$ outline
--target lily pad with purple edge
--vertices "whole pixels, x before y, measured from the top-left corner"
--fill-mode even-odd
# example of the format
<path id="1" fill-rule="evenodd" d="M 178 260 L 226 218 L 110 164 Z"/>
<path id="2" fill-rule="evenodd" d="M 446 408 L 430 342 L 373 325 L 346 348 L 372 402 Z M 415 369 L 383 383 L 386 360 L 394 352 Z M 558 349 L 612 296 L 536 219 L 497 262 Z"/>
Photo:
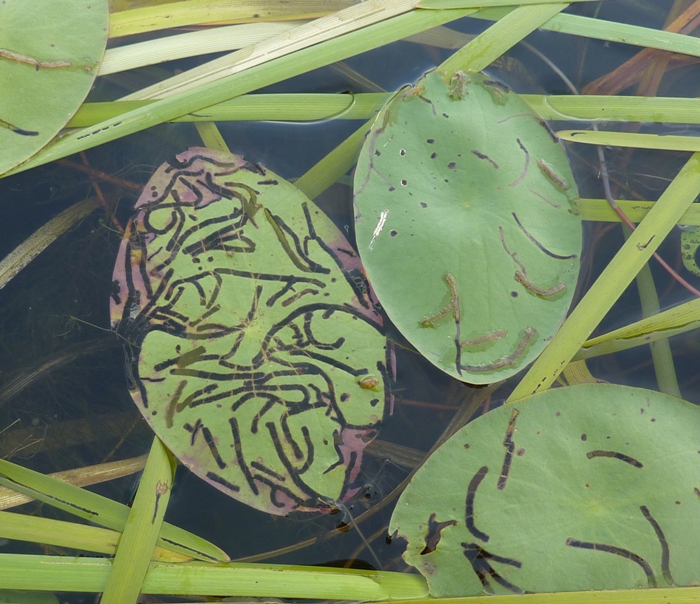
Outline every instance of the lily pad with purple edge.
<path id="1" fill-rule="evenodd" d="M 360 471 L 363 449 L 376 435 L 392 404 L 389 385 L 393 372 L 393 352 L 384 335 L 382 321 L 356 253 L 333 223 L 293 185 L 259 165 L 253 165 L 240 156 L 194 147 L 159 167 L 136 203 L 135 214 L 127 228 L 115 266 L 111 313 L 113 328 L 131 343 L 128 358 L 132 397 L 158 436 L 187 467 L 221 491 L 257 509 L 280 515 L 296 510 L 328 509 L 352 496 L 360 486 L 353 484 Z"/>

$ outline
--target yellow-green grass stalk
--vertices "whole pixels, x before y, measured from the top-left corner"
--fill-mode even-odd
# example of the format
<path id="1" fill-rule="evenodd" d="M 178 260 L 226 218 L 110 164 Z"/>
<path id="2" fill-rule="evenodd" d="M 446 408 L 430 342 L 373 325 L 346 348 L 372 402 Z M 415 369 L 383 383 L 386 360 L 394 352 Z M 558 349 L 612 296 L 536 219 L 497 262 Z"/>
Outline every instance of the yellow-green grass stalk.
<path id="1" fill-rule="evenodd" d="M 311 199 L 314 199 L 334 183 L 350 169 L 356 162 L 366 136 L 374 120 L 370 120 L 364 124 L 304 174 L 295 182 L 295 186 Z"/>
<path id="2" fill-rule="evenodd" d="M 652 357 L 652 361 L 658 385 L 660 391 L 674 396 L 681 397 L 680 391 L 670 346 L 667 338 L 649 343 Z M 635 279 L 639 295 L 643 317 L 658 315 L 660 308 L 659 300 L 650 267 L 647 263 L 639 272 Z M 622 227 L 625 239 L 629 238 L 632 230 L 624 223 Z"/>
<path id="3" fill-rule="evenodd" d="M 620 217 L 611 207 L 607 200 L 585 198 L 580 200 L 581 210 L 581 218 L 586 221 L 609 222 L 621 222 Z M 655 202 L 648 201 L 616 200 L 617 205 L 621 208 L 630 221 L 639 224 L 654 206 Z M 689 226 L 700 226 L 700 203 L 694 203 L 684 212 L 678 221 L 678 225 Z"/>
<path id="4" fill-rule="evenodd" d="M 568 3 L 553 3 L 519 7 L 510 12 L 451 56 L 438 67 L 448 78 L 458 70 L 466 72 L 477 72 L 482 70 L 519 42 L 562 10 L 568 7 Z"/>
<path id="5" fill-rule="evenodd" d="M 297 0 L 290 2 L 283 0 L 215 0 L 186 0 L 178 2 L 142 7 L 124 11 L 115 12 L 110 15 L 109 37 L 114 38 L 171 28 L 211 23 L 253 22 L 310 19 L 314 19 L 343 9 L 354 4 L 355 0 L 325 0 L 324 2 Z"/>
<path id="6" fill-rule="evenodd" d="M 160 531 L 172 489 L 176 464 L 173 458 L 157 436 L 155 436 L 144 471 L 112 564 L 112 568 L 103 591 L 101 604 L 123 604 L 137 601 Z"/>
<path id="7" fill-rule="evenodd" d="M 0 485 L 7 487 L 69 513 L 104 527 L 120 532 L 124 530 L 130 510 L 127 506 L 99 495 L 4 460 L 0 460 Z M 204 539 L 178 527 L 164 522 L 158 544 L 160 546 L 194 558 L 212 561 L 227 561 L 228 557 L 223 551 Z"/>
<path id="8" fill-rule="evenodd" d="M 107 49 L 100 65 L 98 75 L 102 76 L 169 61 L 211 53 L 230 51 L 260 42 L 269 38 L 303 25 L 306 21 L 253 23 L 212 28 L 168 36 Z"/>
<path id="9" fill-rule="evenodd" d="M 258 94 L 241 96 L 171 120 L 175 122 L 247 121 L 266 121 L 305 122 L 335 119 L 350 120 L 366 120 L 377 112 L 393 93 L 327 94 L 301 93 L 289 93 L 287 94 Z M 68 124 L 70 128 L 91 127 L 101 121 L 115 118 L 129 111 L 147 106 L 157 102 L 152 100 L 122 101 L 87 103 L 82 106 Z"/>
<path id="10" fill-rule="evenodd" d="M 577 130 L 566 130 L 556 132 L 557 136 L 563 140 L 584 144 L 644 149 L 695 152 L 700 151 L 700 137 L 688 136 L 647 134 L 618 132 Z"/>
<path id="11" fill-rule="evenodd" d="M 574 360 L 584 359 L 620 351 L 667 338 L 700 328 L 700 299 L 695 299 L 612 331 L 590 339 L 585 342 L 580 351 L 575 355 Z"/>
<path id="12" fill-rule="evenodd" d="M 116 552 L 121 533 L 107 529 L 63 521 L 10 512 L 0 512 L 0 538 L 32 542 L 65 548 L 109 555 L 113 556 Z M 152 559 L 157 561 L 182 562 L 191 560 L 191 558 L 156 546 L 153 551 Z"/>
<path id="13" fill-rule="evenodd" d="M 375 93 L 350 94 L 302 93 L 260 94 L 241 96 L 171 120 L 173 122 L 222 121 L 282 121 L 303 122 L 335 119 L 348 120 L 368 119 L 378 111 L 393 93 Z M 590 122 L 597 121 L 611 122 L 622 121 L 691 124 L 700 124 L 700 98 L 685 98 L 588 95 L 542 95 L 524 94 L 520 97 L 543 119 Z M 155 100 L 138 100 L 84 103 L 66 126 L 70 128 L 91 127 L 100 122 L 156 102 Z"/>
<path id="14" fill-rule="evenodd" d="M 226 564 L 190 563 L 175 564 L 151 562 L 141 590 L 145 594 L 171 594 L 184 595 L 233 596 L 257 598 L 287 598 L 356 601 L 384 601 L 394 599 L 405 600 L 428 597 L 427 584 L 421 575 L 395 572 L 282 565 L 231 563 Z M 0 587 L 7 589 L 23 589 L 78 592 L 103 592 L 113 563 L 109 559 L 0 554 Z"/>
<path id="15" fill-rule="evenodd" d="M 651 48 L 694 56 L 700 56 L 700 38 L 671 32 L 587 17 L 565 13 L 560 13 L 542 25 L 542 29 L 555 32 L 618 43 Z M 472 17 L 496 21 L 513 9 L 499 8 L 486 8 L 476 13 Z"/>
<path id="16" fill-rule="evenodd" d="M 92 465 L 53 473 L 48 476 L 76 486 L 86 486 L 100 483 L 130 475 L 143 469 L 147 455 L 143 455 L 134 458 Z M 0 511 L 24 504 L 34 499 L 6 487 L 0 487 Z"/>

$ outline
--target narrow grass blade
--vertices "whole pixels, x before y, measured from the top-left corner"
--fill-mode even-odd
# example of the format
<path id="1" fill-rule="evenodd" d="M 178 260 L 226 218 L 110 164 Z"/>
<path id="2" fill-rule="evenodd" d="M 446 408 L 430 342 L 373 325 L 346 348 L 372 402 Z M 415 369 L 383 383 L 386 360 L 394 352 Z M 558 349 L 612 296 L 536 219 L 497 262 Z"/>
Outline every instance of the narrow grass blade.
<path id="1" fill-rule="evenodd" d="M 112 564 L 112 568 L 101 599 L 102 604 L 122 604 L 137 601 L 160 530 L 170 497 L 176 464 L 160 439 L 155 436 L 141 480 Z"/>
<path id="2" fill-rule="evenodd" d="M 97 527 L 21 514 L 8 512 L 0 512 L 0 538 L 15 540 L 34 542 L 42 544 L 111 555 L 115 554 L 121 533 Z M 153 551 L 152 559 L 156 561 L 175 562 L 189 562 L 192 558 L 157 547 Z"/>
<path id="3" fill-rule="evenodd" d="M 151 563 L 141 592 L 147 594 L 165 594 L 281 598 L 363 601 L 424 598 L 428 596 L 426 581 L 419 575 L 406 573 L 282 565 L 224 564 L 189 563 L 179 564 Z M 108 559 L 0 554 L 0 587 L 11 589 L 24 589 L 83 592 L 102 592 L 113 563 Z"/>
<path id="4" fill-rule="evenodd" d="M 143 455 L 135 458 L 83 467 L 50 474 L 49 476 L 58 480 L 80 487 L 104 482 L 133 474 L 143 469 L 147 456 Z M 0 487 L 0 510 L 18 506 L 33 500 L 32 498 L 5 487 Z"/>
<path id="5" fill-rule="evenodd" d="M 563 140 L 584 144 L 633 148 L 695 152 L 700 151 L 700 137 L 669 135 L 662 135 L 616 132 L 577 130 L 556 131 L 557 136 Z"/>
<path id="6" fill-rule="evenodd" d="M 362 3 L 314 21 L 285 34 L 245 48 L 214 60 L 124 97 L 123 100 L 139 100 L 153 98 L 165 98 L 249 69 L 315 45 L 332 43 L 351 33 L 359 33 L 364 45 L 372 45 L 366 28 L 410 12 L 415 6 L 417 0 L 380 0 L 370 3 Z M 317 53 L 323 54 L 324 47 L 316 46 Z"/>
<path id="7" fill-rule="evenodd" d="M 302 93 L 283 94 L 260 94 L 242 96 L 172 120 L 174 122 L 225 121 L 309 121 L 335 119 L 368 119 L 376 113 L 393 93 L 326 94 Z M 524 94 L 520 95 L 539 116 L 545 120 L 588 121 L 633 121 L 695 124 L 700 123 L 700 99 L 692 98 L 641 97 L 635 96 L 617 97 L 594 95 L 553 95 L 549 96 Z M 114 118 L 127 112 L 157 102 L 150 100 L 84 103 L 68 124 L 68 128 L 81 128 L 93 126 L 101 121 Z"/>
<path id="8" fill-rule="evenodd" d="M 174 122 L 266 121 L 299 121 L 303 122 L 336 119 L 350 120 L 355 119 L 367 119 L 374 115 L 390 97 L 392 93 L 328 94 L 296 93 L 287 94 L 258 94 L 239 97 L 172 120 Z M 87 103 L 82 106 L 67 126 L 73 128 L 80 128 L 93 126 L 101 121 L 114 118 L 127 112 L 157 102 L 147 100 L 143 101 L 123 101 Z"/>
<path id="9" fill-rule="evenodd" d="M 596 383 L 596 379 L 591 373 L 584 359 L 570 362 L 566 366 L 557 380 L 564 385 L 573 385 L 589 383 Z"/>
<path id="10" fill-rule="evenodd" d="M 696 124 L 700 123 L 700 98 L 686 98 L 590 95 L 536 95 L 524 94 L 520 96 L 544 120 L 589 121 L 620 121 L 677 123 Z"/>
<path id="11" fill-rule="evenodd" d="M 480 71 L 488 66 L 505 52 L 569 5 L 561 3 L 519 7 L 506 15 L 496 23 L 446 60 L 438 68 L 446 74 L 452 74 L 459 70 L 475 72 Z"/>
<path id="12" fill-rule="evenodd" d="M 310 199 L 314 199 L 334 183 L 355 164 L 366 135 L 374 120 L 366 123 L 304 174 L 295 182 L 295 186 L 307 195 Z"/>
<path id="13" fill-rule="evenodd" d="M 681 396 L 670 346 L 667 338 L 649 343 L 653 366 L 659 391 L 681 398 Z M 660 306 L 658 295 L 649 264 L 645 264 L 634 279 L 638 290 L 643 318 L 658 315 L 660 311 Z M 633 231 L 624 223 L 622 227 L 625 239 L 627 240 Z"/>
<path id="14" fill-rule="evenodd" d="M 270 23 L 259 23 L 228 26 L 197 31 L 111 48 L 106 51 L 98 73 L 102 76 L 159 63 L 211 53 L 229 51 L 251 45 L 303 25 L 305 21 L 298 22 Z"/>
<path id="15" fill-rule="evenodd" d="M 230 151 L 218 128 L 214 122 L 196 122 L 195 126 L 205 147 L 230 153 Z"/>
<path id="16" fill-rule="evenodd" d="M 0 290 L 37 256 L 59 237 L 74 225 L 88 215 L 99 206 L 97 198 L 91 197 L 68 208 L 40 228 L 0 261 Z"/>
<path id="17" fill-rule="evenodd" d="M 700 300 L 696 299 L 680 305 L 589 340 L 584 343 L 580 351 L 575 355 L 574 359 L 585 359 L 612 353 L 647 344 L 700 328 Z"/>
<path id="18" fill-rule="evenodd" d="M 0 512 L 0 538 L 26 541 L 112 555 L 114 554 L 121 533 L 115 531 L 73 523 L 9 512 Z"/>
<path id="19" fill-rule="evenodd" d="M 620 216 L 611 208 L 609 203 L 604 199 L 581 199 L 581 219 L 588 221 L 613 222 L 620 222 Z M 656 202 L 643 201 L 617 200 L 617 203 L 627 216 L 634 223 L 640 223 L 643 219 L 653 207 Z M 700 203 L 693 204 L 686 210 L 678 221 L 678 225 L 691 226 L 700 226 Z"/>
<path id="20" fill-rule="evenodd" d="M 565 322 L 542 354 L 535 362 L 509 397 L 508 402 L 512 402 L 548 388 L 575 354 L 639 271 L 648 261 L 671 229 L 700 192 L 700 154 L 694 154 L 667 188 L 646 217 L 625 243 Z"/>
<path id="21" fill-rule="evenodd" d="M 4 460 L 0 460 L 0 484 L 72 514 L 100 525 L 120 532 L 124 529 L 129 513 L 129 507 L 96 494 L 22 467 Z M 209 542 L 178 527 L 164 523 L 158 545 L 195 558 L 212 561 L 228 561 L 228 556 L 218 548 Z"/>
<path id="22" fill-rule="evenodd" d="M 109 37 L 114 38 L 171 28 L 206 23 L 258 22 L 262 19 L 269 21 L 308 19 L 314 19 L 344 9 L 356 2 L 352 0 L 325 0 L 321 2 L 298 0 L 291 2 L 280 0 L 239 0 L 226 2 L 207 0 L 187 0 L 168 4 L 162 4 L 113 13 L 110 17 Z"/>
<path id="23" fill-rule="evenodd" d="M 192 92 L 161 100 L 146 107 L 141 107 L 112 120 L 106 120 L 89 129 L 69 134 L 50 145 L 10 173 L 16 173 L 119 138 L 196 111 L 299 74 L 346 58 L 469 14 L 471 9 L 438 11 L 416 11 L 345 35 L 328 43 L 301 50 L 198 88 Z"/>
<path id="24" fill-rule="evenodd" d="M 694 56 L 700 56 L 700 39 L 696 37 L 670 32 L 565 13 L 560 13 L 541 26 L 545 30 L 613 42 L 657 49 Z M 474 14 L 474 18 L 478 18 L 496 21 L 500 19 L 513 8 L 487 8 Z"/>

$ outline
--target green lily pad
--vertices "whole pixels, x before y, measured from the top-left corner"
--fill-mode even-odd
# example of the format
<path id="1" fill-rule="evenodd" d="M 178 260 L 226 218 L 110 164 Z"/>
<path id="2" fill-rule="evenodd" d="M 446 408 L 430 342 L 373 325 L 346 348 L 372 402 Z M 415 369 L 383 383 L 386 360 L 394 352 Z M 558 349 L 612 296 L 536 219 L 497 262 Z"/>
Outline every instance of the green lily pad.
<path id="1" fill-rule="evenodd" d="M 109 19 L 108 2 L 104 0 L 79 1 L 73 0 L 4 0 L 0 9 L 0 137 L 0 175 L 26 160 L 48 143 L 73 116 L 91 89 L 106 47 Z"/>
<path id="2" fill-rule="evenodd" d="M 390 319 L 423 356 L 452 376 L 477 385 L 507 378 L 535 359 L 563 321 L 573 295 L 579 269 L 582 233 L 576 188 L 564 151 L 550 130 L 515 93 L 483 75 L 458 72 L 447 85 L 441 73 L 434 70 L 412 87 L 400 91 L 382 108 L 364 144 L 355 175 L 356 235 L 360 254 L 371 282 Z"/>
<path id="3" fill-rule="evenodd" d="M 394 358 L 383 332 L 382 321 L 355 252 L 332 222 L 293 185 L 266 169 L 239 156 L 193 147 L 160 167 L 150 180 L 136 204 L 136 215 L 129 224 L 116 261 L 111 312 L 113 327 L 132 344 L 128 366 L 132 378 L 131 395 L 158 436 L 188 468 L 222 491 L 258 509 L 280 515 L 295 510 L 329 509 L 355 494 L 363 449 L 376 435 L 393 402 L 388 389 Z"/>
<path id="4" fill-rule="evenodd" d="M 404 558 L 427 578 L 432 596 L 440 597 L 516 593 L 697 585 L 700 580 L 700 500 L 700 456 L 700 409 L 686 401 L 656 392 L 616 385 L 590 384 L 551 390 L 493 411 L 467 425 L 436 451 L 418 472 L 398 502 L 389 528 L 409 540 Z"/>

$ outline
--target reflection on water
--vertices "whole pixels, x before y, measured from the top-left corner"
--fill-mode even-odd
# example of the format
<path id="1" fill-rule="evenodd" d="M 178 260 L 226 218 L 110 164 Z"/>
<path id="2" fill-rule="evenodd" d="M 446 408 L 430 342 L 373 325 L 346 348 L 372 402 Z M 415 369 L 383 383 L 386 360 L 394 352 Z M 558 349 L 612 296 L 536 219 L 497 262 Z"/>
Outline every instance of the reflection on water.
<path id="1" fill-rule="evenodd" d="M 135 456 L 147 452 L 152 436 L 129 397 L 120 342 L 109 330 L 108 303 L 112 287 L 111 274 L 121 236 L 115 225 L 102 211 L 96 211 L 52 246 L 0 292 L 0 431 L 0 454 L 44 473 Z M 393 502 L 360 522 L 364 539 L 372 544 L 372 555 L 355 530 L 336 531 L 342 514 L 352 515 L 349 525 L 384 500 L 439 437 L 460 404 L 476 392 L 437 371 L 413 351 L 397 331 L 388 329 L 397 346 L 398 376 L 393 388 L 397 403 L 392 417 L 385 423 L 374 451 L 370 446 L 354 498 L 339 515 L 295 513 L 285 518 L 271 517 L 232 500 L 183 469 L 179 469 L 166 520 L 211 540 L 236 559 L 288 548 L 272 561 L 314 564 L 356 559 L 375 565 L 375 554 L 385 569 L 405 570 L 399 540 L 388 543 L 384 536 Z M 0 181 L 0 257 L 7 254 L 46 221 L 70 205 L 94 194 L 90 177 L 65 163 L 49 165 Z M 358 128 L 358 122 L 340 120 L 313 124 L 227 123 L 219 128 L 231 149 L 293 181 Z M 142 185 L 165 159 L 201 142 L 191 124 L 167 124 L 86 153 L 91 166 L 126 182 L 101 182 L 101 187 L 120 224 L 126 223 L 138 193 L 128 183 Z M 527 41 L 555 62 L 580 89 L 635 53 L 634 49 L 540 31 Z M 393 90 L 415 79 L 448 56 L 451 50 L 403 41 L 347 61 L 348 66 L 384 90 Z M 606 154 L 615 195 L 631 199 L 656 199 L 688 155 L 620 150 Z M 516 47 L 492 73 L 522 92 L 567 93 L 558 76 L 526 49 Z M 642 347 L 588 361 L 596 378 L 657 389 L 648 348 Z M 579 292 L 586 290 L 622 243 L 620 227 L 606 223 L 588 223 Z M 575 12 L 660 28 L 672 2 L 588 3 L 571 9 Z M 700 402 L 699 378 L 695 368 L 699 346 L 692 332 L 671 340 L 681 394 L 690 401 Z M 325 69 L 273 87 L 270 91 L 360 91 L 346 72 Z M 317 202 L 341 230 L 352 236 L 351 191 L 344 180 L 324 192 Z M 582 197 L 601 197 L 598 165 L 594 150 L 568 146 Z M 698 96 L 696 66 L 674 68 L 661 82 L 659 96 Z M 638 292 L 632 285 L 604 320 L 600 334 L 641 317 Z M 689 294 L 653 263 L 652 272 L 662 309 L 689 299 Z M 128 504 L 137 482 L 134 476 L 94 487 L 97 492 Z M 125 93 L 129 80 L 116 76 L 98 84 L 94 98 L 113 98 Z M 678 231 L 662 244 L 659 253 L 681 271 Z M 63 551 L 12 542 L 0 544 L 0 551 Z M 450 26 L 462 32 L 477 33 L 486 26 L 482 21 L 464 20 Z M 487 400 L 491 408 L 501 403 L 517 381 L 518 375 Z M 65 517 L 47 506 L 33 506 L 31 510 L 48 517 Z M 313 544 L 293 551 L 291 545 L 315 540 Z M 684 273 L 685 278 L 697 285 L 698 278 Z"/>

